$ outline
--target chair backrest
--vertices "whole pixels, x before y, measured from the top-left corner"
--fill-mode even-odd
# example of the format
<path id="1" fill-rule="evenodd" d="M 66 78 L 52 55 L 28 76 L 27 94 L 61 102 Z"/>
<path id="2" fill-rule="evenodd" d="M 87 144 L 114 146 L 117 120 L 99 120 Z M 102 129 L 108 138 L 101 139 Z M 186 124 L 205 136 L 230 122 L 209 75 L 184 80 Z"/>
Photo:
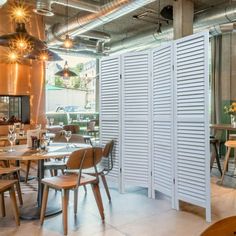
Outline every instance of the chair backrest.
<path id="1" fill-rule="evenodd" d="M 78 134 L 80 130 L 80 126 L 78 125 L 65 125 L 64 124 L 63 129 L 67 131 L 71 131 L 73 135 L 74 134 Z"/>
<path id="2" fill-rule="evenodd" d="M 88 122 L 87 129 L 89 131 L 94 131 L 95 130 L 95 126 L 96 122 L 95 120 L 92 120 Z"/>
<path id="3" fill-rule="evenodd" d="M 69 157 L 68 161 L 67 162 L 67 169 L 77 169 L 81 170 L 91 168 L 93 167 L 96 168 L 96 165 L 101 161 L 102 155 L 102 148 L 98 147 L 91 147 L 89 148 L 85 148 L 74 151 Z"/>
<path id="4" fill-rule="evenodd" d="M 108 174 L 108 172 L 112 170 L 113 166 L 113 158 L 112 154 L 114 145 L 114 140 L 111 140 L 107 142 L 103 150 L 103 162 L 102 162 L 104 169 L 107 173 L 106 174 Z"/>

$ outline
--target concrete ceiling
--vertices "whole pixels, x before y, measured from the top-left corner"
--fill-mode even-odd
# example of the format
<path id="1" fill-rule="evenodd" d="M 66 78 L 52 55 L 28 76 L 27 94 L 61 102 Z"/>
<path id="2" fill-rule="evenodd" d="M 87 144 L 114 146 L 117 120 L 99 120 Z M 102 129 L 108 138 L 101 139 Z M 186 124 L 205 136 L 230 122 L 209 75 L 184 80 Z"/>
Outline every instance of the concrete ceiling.
<path id="1" fill-rule="evenodd" d="M 173 5 L 173 0 L 159 0 L 147 5 L 108 23 L 98 27 L 94 29 L 108 34 L 111 36 L 111 41 L 105 44 L 108 46 L 113 44 L 116 42 L 121 41 L 129 37 L 140 34 L 143 31 L 151 30 L 155 33 L 158 27 L 158 21 L 159 11 L 165 6 L 169 5 Z M 67 20 L 75 16 L 82 16 L 91 13 L 72 8 L 68 8 L 68 17 L 67 14 L 67 7 L 53 3 L 52 8 L 53 13 L 54 11 L 54 16 L 44 16 L 46 25 L 45 29 L 51 28 L 54 24 L 59 23 L 66 24 Z M 194 9 L 195 15 L 208 10 L 222 4 L 229 3 L 231 2 L 228 0 L 194 0 Z M 94 3 L 104 4 L 113 1 L 111 0 L 94 0 Z M 141 20 L 136 20 L 133 16 L 139 15 L 142 14 L 148 15 Z M 168 25 L 172 25 L 172 21 L 168 21 L 161 20 L 162 27 Z M 32 1 L 26 0 L 29 4 L 34 5 L 36 1 Z M 158 8 L 160 4 L 160 9 Z"/>

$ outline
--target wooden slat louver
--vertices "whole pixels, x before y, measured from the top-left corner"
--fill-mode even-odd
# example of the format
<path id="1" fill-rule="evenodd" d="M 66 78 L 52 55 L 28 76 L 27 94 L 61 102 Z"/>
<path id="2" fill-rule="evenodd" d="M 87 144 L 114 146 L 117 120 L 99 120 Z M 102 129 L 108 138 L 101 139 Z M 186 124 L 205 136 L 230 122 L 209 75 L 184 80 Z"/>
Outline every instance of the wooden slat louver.
<path id="1" fill-rule="evenodd" d="M 100 134 L 102 143 L 104 146 L 106 142 L 112 139 L 115 141 L 113 152 L 114 165 L 113 170 L 109 173 L 109 177 L 110 177 L 119 183 L 120 175 L 120 132 L 121 128 L 120 119 L 120 57 L 108 57 L 100 61 Z"/>
<path id="2" fill-rule="evenodd" d="M 210 220 L 210 189 L 209 156 L 209 137 L 208 98 L 209 94 L 208 87 L 209 80 L 208 75 L 208 33 L 201 33 L 196 35 L 191 36 L 175 41 L 175 81 L 175 127 L 176 169 L 176 200 L 182 200 L 206 208 L 206 217 L 209 222 Z"/>
<path id="3" fill-rule="evenodd" d="M 147 52 L 142 52 L 123 55 L 122 60 L 122 103 L 123 112 L 122 113 L 122 123 L 123 127 L 122 134 L 122 164 L 123 184 L 130 184 L 145 187 L 150 187 L 150 160 L 151 156 L 150 153 L 150 131 L 151 123 L 149 122 L 150 116 L 150 96 L 149 92 L 150 88 L 150 54 Z"/>
<path id="4" fill-rule="evenodd" d="M 173 174 L 172 170 L 174 161 L 173 160 L 173 93 L 173 53 L 172 44 L 168 44 L 153 50 L 152 54 L 153 74 L 153 84 L 152 88 L 153 100 L 153 150 L 153 156 L 152 160 L 153 166 L 153 198 L 154 196 L 154 190 L 157 190 L 167 195 L 172 197 L 173 192 Z"/>

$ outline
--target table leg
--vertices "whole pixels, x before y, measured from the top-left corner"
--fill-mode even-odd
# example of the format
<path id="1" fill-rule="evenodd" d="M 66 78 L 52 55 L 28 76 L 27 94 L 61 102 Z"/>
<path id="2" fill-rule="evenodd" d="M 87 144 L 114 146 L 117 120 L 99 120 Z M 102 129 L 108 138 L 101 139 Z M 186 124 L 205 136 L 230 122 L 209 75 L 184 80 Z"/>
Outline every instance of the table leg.
<path id="1" fill-rule="evenodd" d="M 38 163 L 38 187 L 37 200 L 37 204 L 32 206 L 26 207 L 22 207 L 20 210 L 20 215 L 21 219 L 30 220 L 39 219 L 40 217 L 40 213 L 42 201 L 43 193 L 43 185 L 41 181 L 44 177 L 44 160 L 39 160 Z M 58 194 L 51 194 L 51 196 L 49 192 L 49 195 L 47 207 L 45 216 L 49 216 L 57 214 L 62 212 L 62 210 L 60 204 L 60 199 L 58 199 L 58 195 L 60 195 L 60 193 Z M 51 192 L 52 193 L 53 189 Z"/>

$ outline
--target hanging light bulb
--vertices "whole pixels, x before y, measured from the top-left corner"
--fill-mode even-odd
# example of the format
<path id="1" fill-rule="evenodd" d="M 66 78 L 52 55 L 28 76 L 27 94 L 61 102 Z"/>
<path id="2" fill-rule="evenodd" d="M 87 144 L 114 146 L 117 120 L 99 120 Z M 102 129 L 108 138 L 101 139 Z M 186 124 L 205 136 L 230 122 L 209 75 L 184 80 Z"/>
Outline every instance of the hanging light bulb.
<path id="1" fill-rule="evenodd" d="M 15 51 L 8 50 L 8 51 L 6 55 L 7 59 L 6 57 L 8 63 L 16 63 L 20 62 L 20 55 Z"/>
<path id="2" fill-rule="evenodd" d="M 63 44 L 64 47 L 68 49 L 73 47 L 73 42 L 71 38 L 70 38 L 68 34 L 67 34 Z"/>
<path id="3" fill-rule="evenodd" d="M 19 0 L 21 1 L 14 2 L 11 6 L 9 12 L 10 17 L 14 20 L 16 21 L 14 22 L 24 23 L 28 21 L 29 21 L 30 15 L 29 10 L 27 6 L 24 2 L 25 1 Z"/>

